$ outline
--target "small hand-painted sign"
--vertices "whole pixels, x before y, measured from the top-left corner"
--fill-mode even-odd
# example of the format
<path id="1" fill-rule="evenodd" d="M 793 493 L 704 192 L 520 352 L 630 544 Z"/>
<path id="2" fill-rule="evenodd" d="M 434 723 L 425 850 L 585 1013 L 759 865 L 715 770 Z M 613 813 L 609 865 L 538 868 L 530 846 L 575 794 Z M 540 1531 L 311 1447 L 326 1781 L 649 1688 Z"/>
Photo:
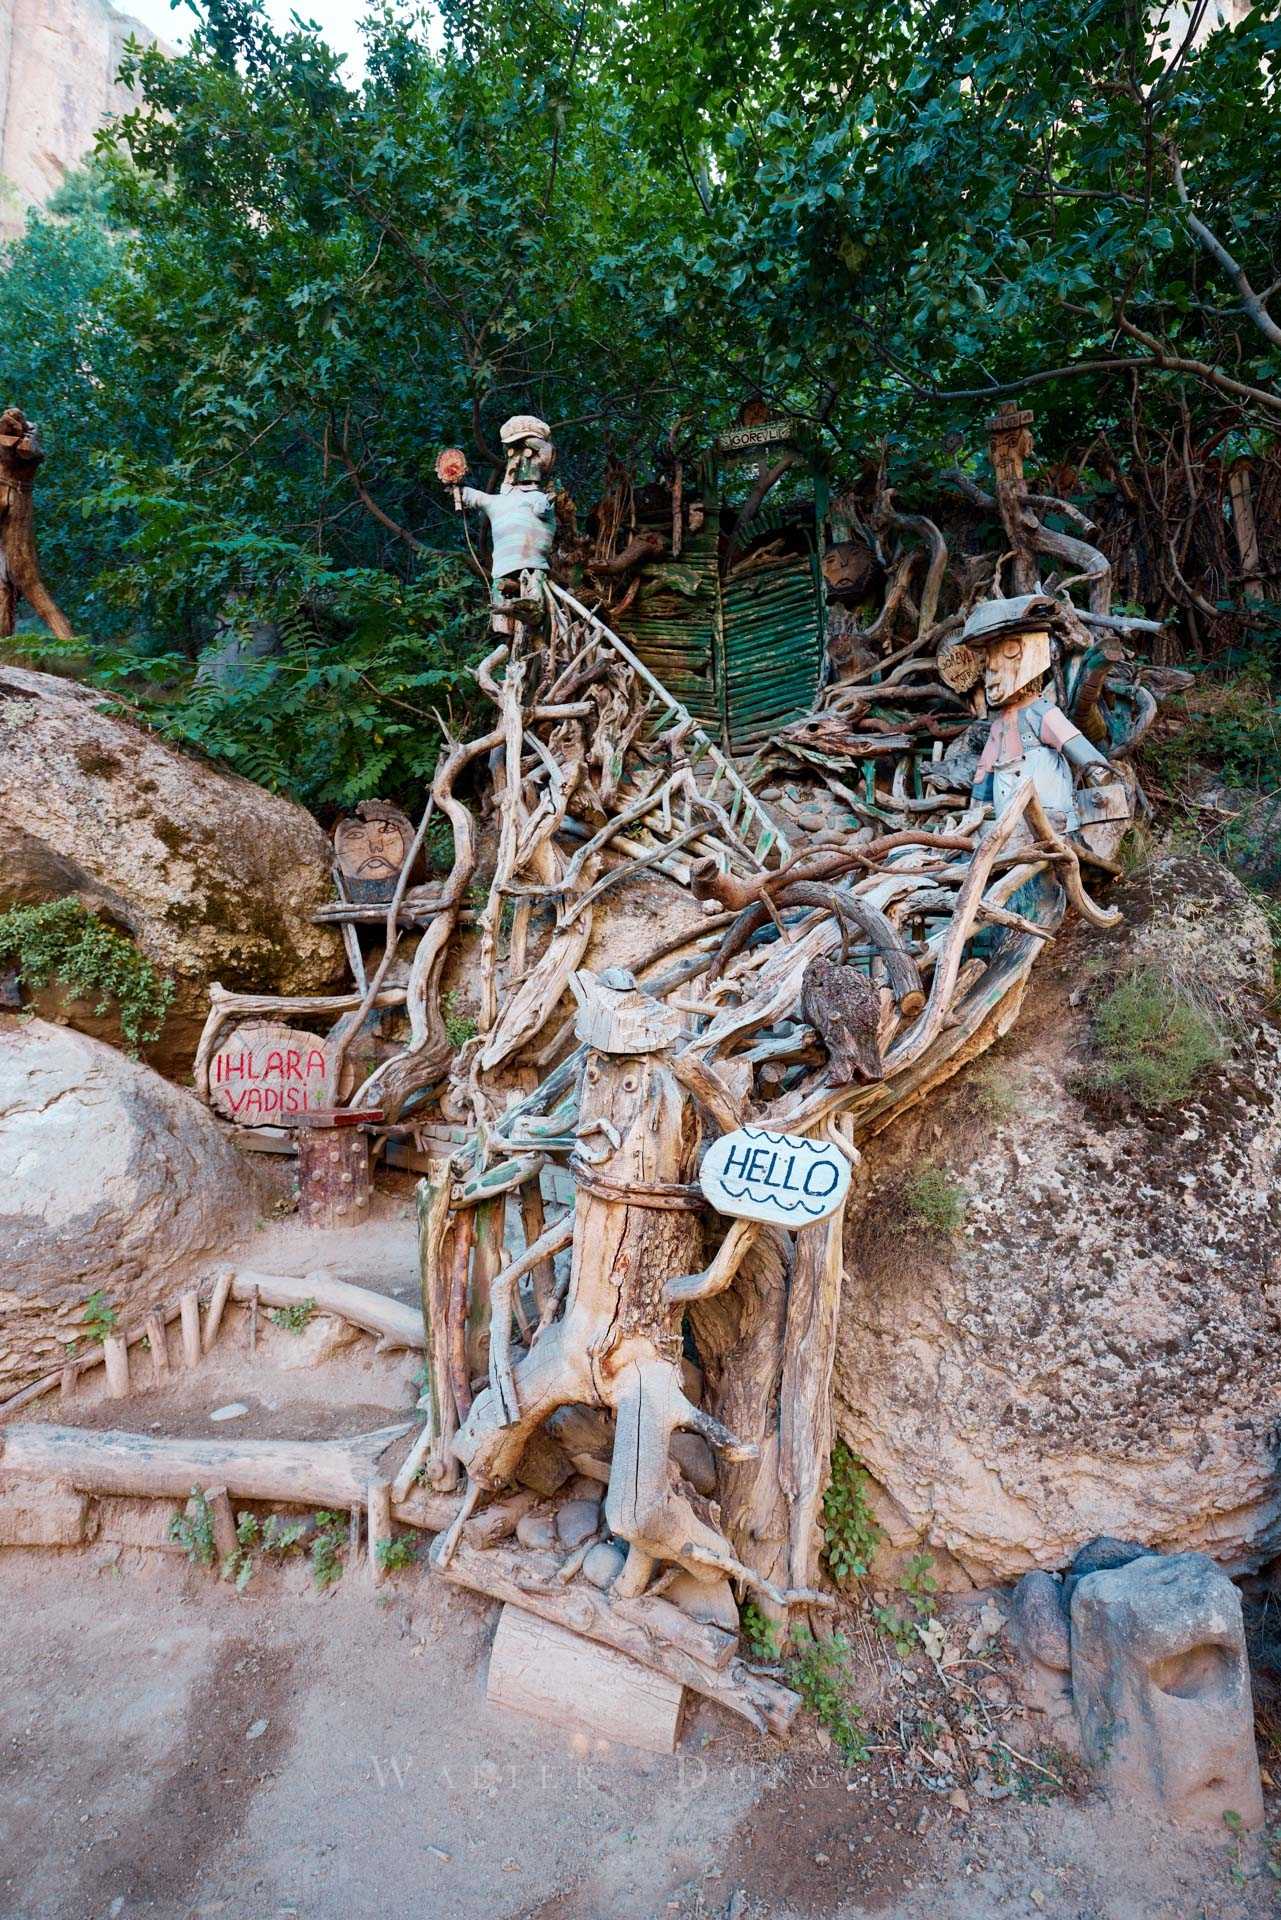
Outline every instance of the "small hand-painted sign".
<path id="1" fill-rule="evenodd" d="M 210 1102 L 216 1112 L 240 1125 L 291 1125 L 298 1117 L 330 1105 L 326 1056 L 317 1036 L 276 1022 L 250 1022 L 237 1028 L 211 1058 L 209 1076 Z"/>
<path id="2" fill-rule="evenodd" d="M 708 1201 L 722 1214 L 792 1227 L 803 1226 L 832 1215 L 845 1197 L 850 1181 L 850 1163 L 835 1146 L 799 1136 L 746 1126 L 719 1138 L 707 1151 L 700 1168 L 700 1185 Z"/>

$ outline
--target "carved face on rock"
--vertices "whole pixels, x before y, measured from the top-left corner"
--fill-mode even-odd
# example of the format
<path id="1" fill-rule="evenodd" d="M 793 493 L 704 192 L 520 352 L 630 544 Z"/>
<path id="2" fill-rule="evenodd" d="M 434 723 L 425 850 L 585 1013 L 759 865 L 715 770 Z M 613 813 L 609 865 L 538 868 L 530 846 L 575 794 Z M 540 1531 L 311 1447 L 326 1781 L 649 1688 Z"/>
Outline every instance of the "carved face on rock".
<path id="1" fill-rule="evenodd" d="M 1050 642 L 1048 629 L 1038 629 L 1018 634 L 1004 635 L 992 641 L 987 647 L 984 664 L 984 689 L 987 705 L 991 708 L 1004 706 L 1048 671 L 1050 664 Z"/>

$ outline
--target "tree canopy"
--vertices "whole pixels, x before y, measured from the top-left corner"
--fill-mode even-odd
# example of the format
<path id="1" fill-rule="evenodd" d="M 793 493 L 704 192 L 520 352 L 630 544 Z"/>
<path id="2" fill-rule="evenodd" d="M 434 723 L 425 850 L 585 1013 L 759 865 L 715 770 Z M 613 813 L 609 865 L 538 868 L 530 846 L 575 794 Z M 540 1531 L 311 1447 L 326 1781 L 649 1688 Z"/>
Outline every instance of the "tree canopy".
<path id="1" fill-rule="evenodd" d="M 10 248 L 0 278 L 4 394 L 41 419 L 50 453 L 41 520 L 47 573 L 91 647 L 90 667 L 149 703 L 157 723 L 252 774 L 321 802 L 420 783 L 436 752 L 434 712 L 458 694 L 482 604 L 458 520 L 431 474 L 437 448 L 457 438 L 485 481 L 503 417 L 532 408 L 553 422 L 569 491 L 590 500 L 610 459 L 642 477 L 673 433 L 697 445 L 753 396 L 810 418 L 837 479 L 878 458 L 920 477 L 977 454 L 994 399 L 1035 394 L 1043 445 L 1071 464 L 1080 485 L 1123 486 L 1126 471 L 1273 445 L 1281 412 L 1281 330 L 1270 316 L 1281 274 L 1280 22 L 1266 8 L 1204 38 L 1201 0 L 1181 38 L 1165 13 L 1122 0 L 929 0 L 820 10 L 809 1 L 542 0 L 523 10 L 459 0 L 413 18 L 384 2 L 366 21 L 367 75 L 358 87 L 313 32 L 272 30 L 256 0 L 205 0 L 189 53 L 129 52 L 140 104 L 105 137 L 93 177 Z M 226 663 L 226 642 L 271 619 L 284 651 Z"/>

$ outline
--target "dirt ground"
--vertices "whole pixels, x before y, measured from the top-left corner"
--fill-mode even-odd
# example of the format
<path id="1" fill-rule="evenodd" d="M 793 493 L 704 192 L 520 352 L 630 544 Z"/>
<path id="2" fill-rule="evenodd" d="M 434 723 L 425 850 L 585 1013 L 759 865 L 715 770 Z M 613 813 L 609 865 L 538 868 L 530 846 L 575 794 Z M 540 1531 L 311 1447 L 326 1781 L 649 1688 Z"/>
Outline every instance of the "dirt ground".
<path id="1" fill-rule="evenodd" d="M 946 1796 L 904 1787 L 886 1753 L 846 1770 L 810 1719 L 787 1753 L 704 1703 L 688 1710 L 678 1755 L 659 1758 L 498 1712 L 484 1703 L 486 1664 L 498 1608 L 436 1580 L 418 1564 L 375 1589 L 363 1567 L 319 1593 L 301 1559 L 259 1570 L 243 1595 L 173 1552 L 147 1552 L 101 1539 L 79 1550 L 4 1552 L 0 1571 L 0 1920 L 438 1920 L 857 1920 L 1033 1920 L 1259 1920 L 1278 1911 L 1258 1839 L 1193 1841 L 1083 1794 L 951 1806 Z M 74 1418 L 144 1430 L 330 1436 L 411 1418 L 415 1357 L 375 1355 L 364 1340 L 324 1366 L 289 1369 L 291 1335 L 264 1323 L 252 1357 L 243 1313 L 195 1375 L 182 1374 L 121 1404 L 87 1393 Z M 237 1264 L 299 1274 L 317 1267 L 409 1299 L 417 1286 L 408 1179 L 380 1194 L 373 1222 L 348 1234 L 310 1234 L 294 1220 L 267 1223 Z M 207 1428 L 208 1413 L 234 1398 L 248 1409 L 232 1426 Z M 25 1418 L 67 1418 L 55 1401 L 32 1408 Z"/>

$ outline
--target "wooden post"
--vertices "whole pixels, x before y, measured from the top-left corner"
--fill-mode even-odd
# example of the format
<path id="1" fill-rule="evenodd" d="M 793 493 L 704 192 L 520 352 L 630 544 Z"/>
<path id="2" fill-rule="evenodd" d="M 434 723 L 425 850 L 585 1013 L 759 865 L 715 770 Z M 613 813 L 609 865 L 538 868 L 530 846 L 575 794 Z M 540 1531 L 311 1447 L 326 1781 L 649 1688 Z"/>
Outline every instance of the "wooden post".
<path id="1" fill-rule="evenodd" d="M 128 1396 L 130 1389 L 128 1350 L 126 1341 L 121 1335 L 108 1335 L 103 1343 L 105 1364 L 109 1396 L 114 1399 L 120 1399 Z"/>
<path id="2" fill-rule="evenodd" d="M 361 1127 L 306 1126 L 298 1130 L 299 1214 L 305 1225 L 328 1228 L 358 1225 L 369 1216 L 372 1192 L 368 1133 Z"/>
<path id="3" fill-rule="evenodd" d="M 475 1209 L 474 1242 L 471 1265 L 467 1320 L 466 1354 L 469 1376 L 473 1379 L 487 1372 L 492 1282 L 504 1264 L 503 1251 L 506 1195 L 481 1204 Z"/>
<path id="4" fill-rule="evenodd" d="M 185 1363 L 188 1368 L 193 1368 L 199 1364 L 201 1353 L 199 1298 L 198 1291 L 192 1290 L 182 1294 L 180 1301 L 181 1327 Z"/>
<path id="5" fill-rule="evenodd" d="M 169 1365 L 166 1328 L 163 1315 L 157 1310 L 149 1315 L 146 1322 L 146 1331 L 151 1357 L 153 1385 L 159 1386 L 169 1373 Z"/>
<path id="6" fill-rule="evenodd" d="M 218 1275 L 209 1301 L 202 1338 L 202 1349 L 207 1355 L 216 1340 L 227 1301 L 231 1294 L 234 1272 L 231 1268 L 226 1268 Z"/>
<path id="7" fill-rule="evenodd" d="M 440 1487 L 456 1485 L 459 1469 L 457 1460 L 445 1451 L 458 1427 L 458 1415 L 451 1382 L 449 1363 L 449 1317 L 450 1263 L 448 1259 L 452 1165 L 448 1156 L 433 1156 L 417 1191 L 419 1234 L 420 1291 L 426 1342 L 424 1373 L 430 1408 L 428 1422 L 434 1447 L 433 1478 Z"/>
<path id="8" fill-rule="evenodd" d="M 228 1491 L 225 1486 L 211 1486 L 204 1489 L 205 1497 L 211 1513 L 214 1540 L 218 1563 L 220 1567 L 235 1555 L 238 1546 L 235 1520 Z"/>
<path id="9" fill-rule="evenodd" d="M 73 1361 L 62 1368 L 60 1379 L 60 1395 L 63 1400 L 73 1398 L 76 1393 L 79 1370 Z"/>
<path id="10" fill-rule="evenodd" d="M 1008 541 L 1014 555 L 1012 566 L 1012 588 L 1016 596 L 1033 592 L 1037 585 L 1037 568 L 1032 541 L 1034 523 L 1027 505 L 1027 490 L 1023 465 L 1032 448 L 1032 412 L 1007 401 L 988 424 L 990 453 L 998 505 Z"/>
<path id="11" fill-rule="evenodd" d="M 251 1354 L 256 1352 L 259 1311 L 259 1296 L 257 1288 L 253 1288 L 250 1293 L 248 1305 L 248 1349 Z"/>
<path id="12" fill-rule="evenodd" d="M 1250 461 L 1243 457 L 1235 462 L 1230 471 L 1229 484 L 1232 523 L 1242 572 L 1244 597 L 1253 604 L 1263 601 L 1264 593 L 1257 528 L 1254 512 Z"/>
<path id="13" fill-rule="evenodd" d="M 354 1572 L 358 1565 L 360 1549 L 362 1509 L 359 1505 L 353 1504 L 349 1510 L 349 1521 L 347 1563 L 348 1570 Z"/>
<path id="14" fill-rule="evenodd" d="M 370 1481 L 367 1502 L 368 1553 L 372 1579 L 375 1585 L 382 1584 L 387 1572 L 380 1559 L 379 1548 L 392 1540 L 391 1509 L 391 1484 L 383 1478 Z"/>

